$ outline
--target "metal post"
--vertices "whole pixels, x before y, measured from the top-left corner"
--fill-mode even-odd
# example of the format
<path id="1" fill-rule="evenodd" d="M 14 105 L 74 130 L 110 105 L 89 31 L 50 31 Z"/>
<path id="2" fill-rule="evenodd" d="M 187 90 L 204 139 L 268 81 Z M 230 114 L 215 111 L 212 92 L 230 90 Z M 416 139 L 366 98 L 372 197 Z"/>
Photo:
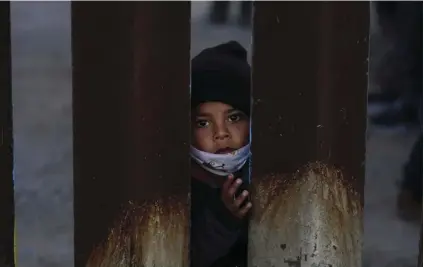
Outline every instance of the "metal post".
<path id="1" fill-rule="evenodd" d="M 252 139 L 253 150 L 252 199 L 254 207 L 250 228 L 249 266 L 274 267 L 357 267 L 361 266 L 364 173 L 368 54 L 369 2 L 255 2 L 253 51 L 253 91 L 254 101 Z"/>
<path id="2" fill-rule="evenodd" d="M 417 266 L 419 267 L 423 267 L 423 225 L 421 225 L 420 237 L 419 242 L 419 253 L 418 262 Z"/>
<path id="3" fill-rule="evenodd" d="M 190 41 L 190 2 L 122 2 L 94 3 L 72 2 L 74 152 L 75 266 L 147 266 L 188 266 L 189 214 L 189 191 L 190 173 L 188 152 L 189 142 L 190 103 L 189 99 Z"/>
<path id="4" fill-rule="evenodd" d="M 11 43 L 10 20 L 10 1 L 0 2 L 0 94 L 0 219 L 0 266 L 5 266 L 10 267 L 15 266 L 14 259 L 14 202 L 13 179 L 13 152 L 12 117 L 12 97 L 11 74 Z"/>

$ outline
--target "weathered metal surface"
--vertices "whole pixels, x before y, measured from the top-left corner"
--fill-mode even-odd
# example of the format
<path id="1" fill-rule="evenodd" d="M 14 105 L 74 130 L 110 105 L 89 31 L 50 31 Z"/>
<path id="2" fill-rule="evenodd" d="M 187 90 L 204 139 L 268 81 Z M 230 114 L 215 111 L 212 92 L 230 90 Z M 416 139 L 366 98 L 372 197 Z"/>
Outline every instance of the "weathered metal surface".
<path id="1" fill-rule="evenodd" d="M 418 262 L 417 266 L 419 267 L 423 267 L 423 226 L 421 226 L 421 230 L 419 244 L 419 253 Z"/>
<path id="2" fill-rule="evenodd" d="M 189 214 L 189 126 L 190 12 L 190 2 L 125 2 L 93 3 L 74 2 L 72 6 L 74 148 L 75 266 L 188 266 Z"/>
<path id="3" fill-rule="evenodd" d="M 254 99 L 252 139 L 253 153 L 252 190 L 253 212 L 250 227 L 249 266 L 256 267 L 347 267 L 361 267 L 363 186 L 364 176 L 368 50 L 369 2 L 255 2 L 253 49 L 253 95 Z"/>
<path id="4" fill-rule="evenodd" d="M 10 267 L 14 266 L 14 202 L 13 179 L 13 147 L 12 124 L 12 97 L 11 74 L 11 44 L 10 21 L 10 2 L 0 2 L 0 94 L 0 219 L 0 266 Z"/>

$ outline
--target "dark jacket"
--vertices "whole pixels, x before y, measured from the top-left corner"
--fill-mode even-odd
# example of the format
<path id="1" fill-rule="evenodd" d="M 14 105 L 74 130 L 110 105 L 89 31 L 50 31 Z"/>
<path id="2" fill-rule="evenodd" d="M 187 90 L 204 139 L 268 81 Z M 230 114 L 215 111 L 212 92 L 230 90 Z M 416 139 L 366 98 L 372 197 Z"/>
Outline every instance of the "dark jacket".
<path id="1" fill-rule="evenodd" d="M 193 178 L 192 177 L 191 200 L 192 204 L 191 211 L 191 267 L 243 267 L 247 266 L 247 240 L 248 224 L 246 219 L 242 221 L 235 218 L 226 208 L 220 198 L 220 189 L 211 187 Z"/>

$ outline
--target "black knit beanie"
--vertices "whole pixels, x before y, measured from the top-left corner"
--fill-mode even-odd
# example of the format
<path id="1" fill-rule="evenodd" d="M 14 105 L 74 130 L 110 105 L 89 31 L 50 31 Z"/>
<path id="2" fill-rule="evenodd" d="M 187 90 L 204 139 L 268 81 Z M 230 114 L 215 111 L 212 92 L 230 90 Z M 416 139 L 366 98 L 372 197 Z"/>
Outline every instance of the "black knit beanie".
<path id="1" fill-rule="evenodd" d="M 197 108 L 199 104 L 213 101 L 226 103 L 250 116 L 251 96 L 251 74 L 250 67 L 247 61 L 247 51 L 237 41 L 231 41 L 204 50 L 192 59 L 191 70 L 191 104 L 192 108 Z"/>

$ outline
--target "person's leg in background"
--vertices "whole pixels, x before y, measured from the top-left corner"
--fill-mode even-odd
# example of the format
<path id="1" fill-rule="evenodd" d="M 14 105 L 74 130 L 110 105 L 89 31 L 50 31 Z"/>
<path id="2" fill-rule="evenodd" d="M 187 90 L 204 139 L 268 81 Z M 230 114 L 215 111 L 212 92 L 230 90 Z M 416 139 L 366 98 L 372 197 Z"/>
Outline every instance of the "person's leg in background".
<path id="1" fill-rule="evenodd" d="M 391 70 L 392 74 L 387 77 L 388 81 L 380 81 L 384 85 L 383 92 L 369 96 L 369 102 L 387 101 L 387 106 L 386 110 L 371 117 L 371 122 L 377 125 L 388 126 L 404 125 L 411 126 L 417 126 L 420 124 L 418 115 L 419 105 L 419 101 L 422 97 L 422 2 L 376 2 L 376 8 L 378 13 L 380 24 L 385 35 L 394 42 L 395 46 L 390 55 L 396 59 L 390 65 L 387 70 Z"/>
<path id="2" fill-rule="evenodd" d="M 416 219 L 421 220 L 422 216 L 423 188 L 423 130 L 422 126 L 423 120 L 422 116 L 423 110 L 423 49 L 423 26 L 422 21 L 423 17 L 422 8 L 422 2 L 417 2 L 415 6 L 411 6 L 411 10 L 410 14 L 415 22 L 411 27 L 412 31 L 407 47 L 410 53 L 411 63 L 410 75 L 411 79 L 411 87 L 405 100 L 407 105 L 415 110 L 417 120 L 420 126 L 420 133 L 409 156 L 408 160 L 404 166 L 402 181 L 398 197 L 398 206 L 399 214 L 405 219 Z"/>
<path id="3" fill-rule="evenodd" d="M 370 104 L 375 103 L 381 103 L 392 104 L 399 96 L 399 90 L 396 90 L 396 85 L 390 79 L 392 72 L 395 72 L 393 68 L 393 49 L 391 49 L 389 55 L 384 55 L 383 58 L 379 59 L 377 74 L 378 78 L 378 83 L 381 88 L 381 92 L 369 93 L 368 96 L 368 100 Z M 379 38 L 384 40 L 385 45 L 388 46 L 392 43 L 396 32 L 395 27 L 398 8 L 399 6 L 397 2 L 389 2 L 377 1 L 370 3 L 375 7 L 375 11 L 378 18 L 377 22 L 379 30 Z M 372 56 L 372 57 L 374 61 L 374 56 Z"/>
<path id="4" fill-rule="evenodd" d="M 423 137 L 421 131 L 420 135 L 415 143 L 411 153 L 407 162 L 404 167 L 403 174 L 403 178 L 401 182 L 397 200 L 398 209 L 398 213 L 401 218 L 407 220 L 412 220 L 416 221 L 422 219 L 422 208 L 423 194 L 422 190 L 423 184 Z"/>
<path id="5" fill-rule="evenodd" d="M 212 1 L 211 6 L 210 18 L 210 22 L 214 24 L 224 24 L 227 22 L 228 18 L 228 13 L 229 9 L 230 1 Z"/>

